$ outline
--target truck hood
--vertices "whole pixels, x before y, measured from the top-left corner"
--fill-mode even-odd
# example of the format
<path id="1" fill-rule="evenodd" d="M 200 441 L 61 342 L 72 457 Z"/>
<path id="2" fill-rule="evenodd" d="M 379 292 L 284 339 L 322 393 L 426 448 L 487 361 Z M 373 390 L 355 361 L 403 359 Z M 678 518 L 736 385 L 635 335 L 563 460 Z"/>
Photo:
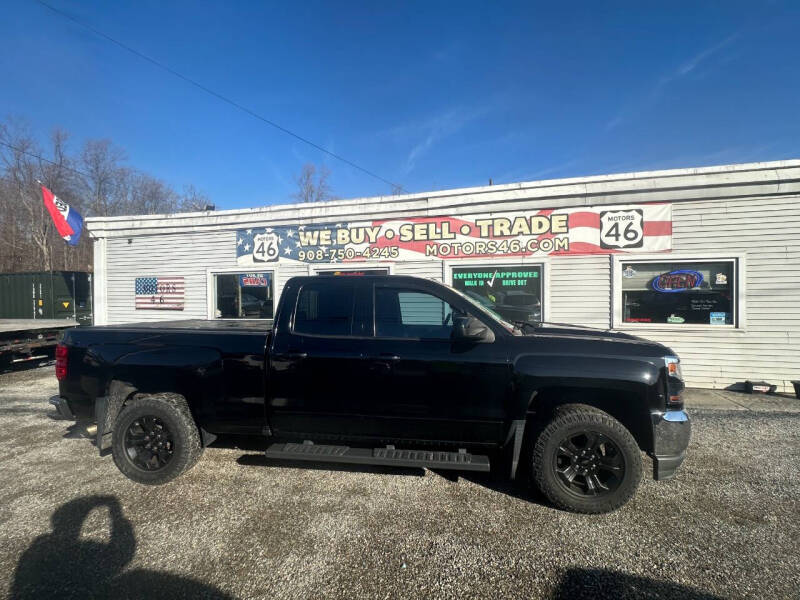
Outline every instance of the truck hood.
<path id="1" fill-rule="evenodd" d="M 593 346 L 601 344 L 608 348 L 616 346 L 614 354 L 637 354 L 649 356 L 659 356 L 674 355 L 672 350 L 662 344 L 623 332 L 604 329 L 545 322 L 535 328 L 527 328 L 522 338 L 554 341 L 559 340 L 559 346 L 572 348 L 579 351 L 582 345 L 589 343 Z"/>

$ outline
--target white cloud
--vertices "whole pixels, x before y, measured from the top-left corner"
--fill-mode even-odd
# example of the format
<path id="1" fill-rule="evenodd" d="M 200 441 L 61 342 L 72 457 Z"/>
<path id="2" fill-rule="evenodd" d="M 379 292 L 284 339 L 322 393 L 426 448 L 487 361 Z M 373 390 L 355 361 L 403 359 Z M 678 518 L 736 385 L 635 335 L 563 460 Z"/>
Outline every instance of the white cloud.
<path id="1" fill-rule="evenodd" d="M 383 132 L 399 144 L 413 143 L 406 157 L 404 168 L 406 174 L 414 169 L 418 161 L 422 157 L 433 147 L 445 139 L 457 133 L 471 123 L 500 108 L 500 103 L 496 101 L 479 107 L 469 107 L 459 106 L 451 108 L 422 121 L 410 122 Z"/>
<path id="2" fill-rule="evenodd" d="M 734 33 L 721 41 L 706 48 L 696 54 L 676 68 L 664 74 L 655 82 L 646 98 L 636 106 L 628 106 L 620 110 L 618 114 L 607 122 L 605 126 L 605 131 L 611 131 L 640 111 L 643 107 L 656 101 L 664 92 L 669 85 L 675 81 L 688 75 L 697 69 L 700 65 L 731 44 L 739 37 L 739 33 Z"/>

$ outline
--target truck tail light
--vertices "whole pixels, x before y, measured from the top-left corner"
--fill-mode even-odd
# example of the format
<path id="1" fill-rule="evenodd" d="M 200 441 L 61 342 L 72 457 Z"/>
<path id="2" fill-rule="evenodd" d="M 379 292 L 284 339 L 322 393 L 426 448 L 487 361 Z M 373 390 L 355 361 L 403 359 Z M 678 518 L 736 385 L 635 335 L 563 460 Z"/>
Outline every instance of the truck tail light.
<path id="1" fill-rule="evenodd" d="M 55 371 L 57 380 L 62 380 L 66 378 L 68 373 L 68 346 L 61 344 L 57 344 L 55 352 Z"/>

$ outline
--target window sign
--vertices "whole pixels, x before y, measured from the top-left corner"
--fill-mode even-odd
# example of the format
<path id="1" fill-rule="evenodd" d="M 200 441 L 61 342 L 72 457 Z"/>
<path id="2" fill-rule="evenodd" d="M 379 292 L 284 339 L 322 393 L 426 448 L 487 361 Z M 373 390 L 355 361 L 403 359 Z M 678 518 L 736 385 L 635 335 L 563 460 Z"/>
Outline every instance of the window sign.
<path id="1" fill-rule="evenodd" d="M 709 262 L 626 262 L 621 264 L 622 276 L 622 322 L 627 323 L 655 323 L 680 325 L 684 324 L 717 326 L 734 325 L 736 308 L 735 285 L 735 261 L 731 260 Z"/>
<path id="2" fill-rule="evenodd" d="M 704 280 L 702 273 L 693 270 L 681 269 L 659 275 L 653 278 L 652 286 L 655 291 L 665 293 L 685 292 L 694 289 L 700 289 Z"/>
<path id="3" fill-rule="evenodd" d="M 240 274 L 239 278 L 241 287 L 250 287 L 248 288 L 257 287 L 255 288 L 261 287 L 265 288 L 270 287 L 270 273 L 248 273 L 246 274 Z"/>
<path id="4" fill-rule="evenodd" d="M 540 265 L 508 267 L 496 267 L 488 266 L 458 267 L 452 269 L 452 286 L 495 312 L 509 322 L 519 321 L 533 323 L 542 321 L 542 308 L 541 304 L 542 290 L 541 278 L 542 270 Z"/>
<path id="5" fill-rule="evenodd" d="M 269 272 L 250 273 L 220 274 L 215 275 L 215 318 L 257 318 L 270 319 L 274 317 L 273 294 L 273 274 Z"/>

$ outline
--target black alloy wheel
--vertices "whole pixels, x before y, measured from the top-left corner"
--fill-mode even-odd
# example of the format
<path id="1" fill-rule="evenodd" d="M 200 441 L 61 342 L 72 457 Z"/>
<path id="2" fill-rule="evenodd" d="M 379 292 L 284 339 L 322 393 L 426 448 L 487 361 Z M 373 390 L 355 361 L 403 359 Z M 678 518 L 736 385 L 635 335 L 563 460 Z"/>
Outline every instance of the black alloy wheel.
<path id="1" fill-rule="evenodd" d="M 137 394 L 127 401 L 114 421 L 112 437 L 112 450 L 114 462 L 122 473 L 132 480 L 142 484 L 155 485 L 167 483 L 193 467 L 203 452 L 199 430 L 184 396 L 165 392 L 152 394 Z"/>
<path id="2" fill-rule="evenodd" d="M 531 462 L 533 481 L 541 492 L 556 506 L 570 511 L 592 514 L 608 512 L 621 508 L 634 494 L 642 478 L 642 462 L 641 451 L 631 432 L 621 423 L 609 414 L 595 407 L 583 404 L 566 404 L 556 408 L 538 433 L 534 443 Z"/>
<path id="3" fill-rule="evenodd" d="M 608 437 L 596 431 L 586 431 L 569 435 L 560 442 L 555 457 L 555 469 L 560 481 L 570 492 L 584 496 L 595 496 L 611 493 L 617 489 L 623 481 L 625 473 L 625 462 L 624 457 L 617 445 Z"/>
<path id="4" fill-rule="evenodd" d="M 147 415 L 134 420 L 126 430 L 124 443 L 126 455 L 136 467 L 146 471 L 154 471 L 164 468 L 172 458 L 174 450 L 173 434 L 162 420 L 152 415 Z"/>

